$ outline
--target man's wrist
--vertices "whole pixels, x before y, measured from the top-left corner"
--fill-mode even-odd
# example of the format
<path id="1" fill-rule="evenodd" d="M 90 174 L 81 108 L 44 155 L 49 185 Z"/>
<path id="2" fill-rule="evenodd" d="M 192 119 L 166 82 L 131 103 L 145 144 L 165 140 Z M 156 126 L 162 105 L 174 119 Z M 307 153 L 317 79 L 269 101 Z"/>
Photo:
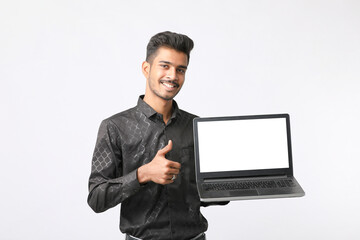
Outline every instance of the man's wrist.
<path id="1" fill-rule="evenodd" d="M 146 176 L 146 170 L 145 172 L 146 166 L 147 165 L 144 165 L 140 167 L 137 170 L 137 177 L 138 181 L 140 184 L 144 184 L 148 182 L 149 181 Z"/>

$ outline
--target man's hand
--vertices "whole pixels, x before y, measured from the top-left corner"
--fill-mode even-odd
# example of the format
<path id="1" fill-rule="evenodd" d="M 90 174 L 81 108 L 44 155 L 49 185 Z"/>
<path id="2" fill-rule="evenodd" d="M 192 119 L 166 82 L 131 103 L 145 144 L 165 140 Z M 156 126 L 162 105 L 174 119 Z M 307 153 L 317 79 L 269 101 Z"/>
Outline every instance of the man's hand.
<path id="1" fill-rule="evenodd" d="M 152 181 L 159 184 L 165 185 L 174 182 L 174 180 L 179 173 L 181 167 L 180 163 L 168 160 L 165 158 L 165 154 L 172 150 L 172 142 L 173 141 L 169 140 L 168 145 L 163 148 L 164 149 L 159 150 L 153 160 L 149 163 L 144 165 L 139 168 L 137 174 L 139 183 L 142 184 L 147 182 Z"/>

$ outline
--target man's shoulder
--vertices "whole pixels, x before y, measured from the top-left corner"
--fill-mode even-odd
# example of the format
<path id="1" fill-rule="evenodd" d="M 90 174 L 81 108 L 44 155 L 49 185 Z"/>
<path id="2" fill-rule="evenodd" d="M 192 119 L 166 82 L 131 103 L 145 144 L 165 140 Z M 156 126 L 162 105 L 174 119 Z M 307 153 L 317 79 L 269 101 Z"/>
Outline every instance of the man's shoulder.
<path id="1" fill-rule="evenodd" d="M 137 111 L 136 107 L 131 107 L 133 108 L 130 108 L 121 112 L 114 114 L 111 116 L 103 120 L 105 122 L 110 122 L 115 124 L 116 125 L 120 124 L 121 123 L 125 123 L 129 121 L 135 120 L 135 116 Z"/>
<path id="2" fill-rule="evenodd" d="M 183 118 L 186 118 L 192 121 L 193 119 L 198 117 L 198 116 L 193 114 L 181 109 L 179 109 L 180 113 Z"/>

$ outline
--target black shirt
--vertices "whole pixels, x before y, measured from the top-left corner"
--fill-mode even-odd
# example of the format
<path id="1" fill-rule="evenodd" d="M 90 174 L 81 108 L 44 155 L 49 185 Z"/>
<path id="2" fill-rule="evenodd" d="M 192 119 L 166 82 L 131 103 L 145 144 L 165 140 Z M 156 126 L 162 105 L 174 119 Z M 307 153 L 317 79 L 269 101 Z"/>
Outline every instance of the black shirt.
<path id="1" fill-rule="evenodd" d="M 92 161 L 92 169 L 89 181 L 89 190 L 88 203 L 95 212 L 102 212 L 121 203 L 120 227 L 121 231 L 142 239 L 189 239 L 208 229 L 207 221 L 200 212 L 201 203 L 197 192 L 195 176 L 193 141 L 193 120 L 196 116 L 179 109 L 175 101 L 173 101 L 173 114 L 166 125 L 163 120 L 163 116 L 159 114 L 143 101 L 141 96 L 136 107 L 115 115 L 103 121 L 100 127 Z M 150 182 L 140 186 L 137 177 L 137 169 L 152 160 L 160 149 L 167 145 L 169 139 L 173 141 L 173 149 L 166 155 L 167 159 L 181 163 L 181 171 L 172 184 L 162 185 Z"/>

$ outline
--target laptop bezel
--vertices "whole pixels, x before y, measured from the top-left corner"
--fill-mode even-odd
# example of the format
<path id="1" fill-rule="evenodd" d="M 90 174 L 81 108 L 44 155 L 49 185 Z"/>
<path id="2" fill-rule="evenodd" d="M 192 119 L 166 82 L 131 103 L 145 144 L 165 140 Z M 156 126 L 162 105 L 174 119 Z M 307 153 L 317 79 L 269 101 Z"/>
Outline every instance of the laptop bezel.
<path id="1" fill-rule="evenodd" d="M 281 114 L 273 114 L 251 115 L 238 116 L 216 117 L 198 117 L 193 120 L 194 136 L 194 142 L 195 164 L 196 176 L 199 181 L 202 181 L 208 179 L 240 178 L 253 177 L 285 176 L 293 176 L 292 150 L 291 143 L 290 120 L 290 116 L 286 113 Z M 198 122 L 217 121 L 242 120 L 255 119 L 271 119 L 274 118 L 286 118 L 287 143 L 288 151 L 289 167 L 287 168 L 270 169 L 260 170 L 229 171 L 219 172 L 200 172 L 199 157 L 199 152 L 198 145 L 199 147 L 198 128 Z"/>

